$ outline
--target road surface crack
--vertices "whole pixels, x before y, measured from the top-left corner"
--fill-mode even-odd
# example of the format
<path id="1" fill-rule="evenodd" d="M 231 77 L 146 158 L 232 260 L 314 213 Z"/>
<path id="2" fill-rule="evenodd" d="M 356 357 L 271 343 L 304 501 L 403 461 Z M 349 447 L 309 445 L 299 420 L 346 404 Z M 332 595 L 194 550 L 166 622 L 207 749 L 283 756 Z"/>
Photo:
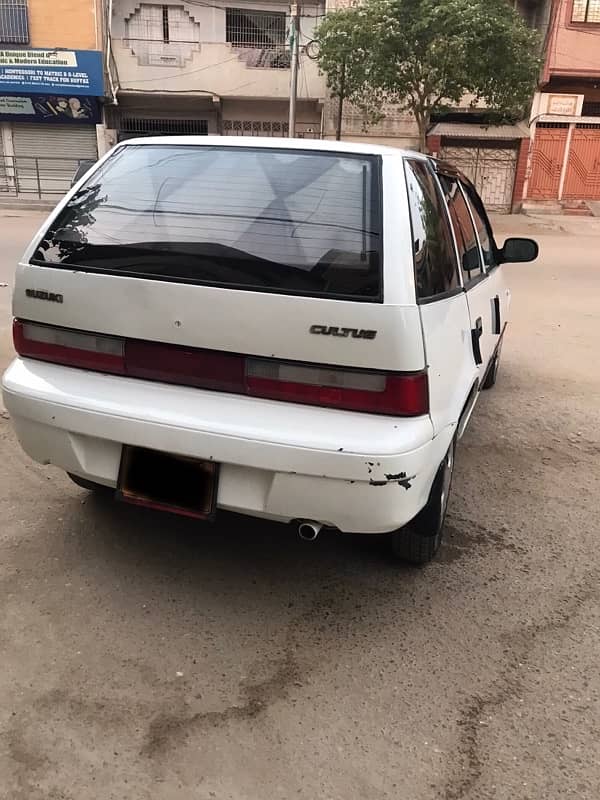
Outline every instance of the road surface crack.
<path id="1" fill-rule="evenodd" d="M 523 680 L 518 666 L 527 661 L 540 636 L 544 634 L 554 635 L 566 629 L 585 605 L 598 597 L 598 587 L 599 571 L 594 570 L 588 573 L 580 584 L 572 587 L 568 597 L 559 599 L 551 614 L 544 620 L 527 625 L 506 637 L 513 647 L 514 657 L 495 682 L 487 696 L 474 695 L 467 701 L 458 720 L 459 732 L 458 750 L 462 753 L 463 767 L 461 773 L 448 781 L 443 794 L 444 800 L 466 800 L 482 778 L 484 762 L 481 752 L 480 734 L 485 725 L 485 717 L 491 716 L 494 709 L 499 707 L 522 692 Z"/>
<path id="2" fill-rule="evenodd" d="M 178 742 L 185 741 L 190 734 L 205 730 L 221 727 L 231 722 L 251 720 L 266 712 L 271 704 L 287 697 L 290 686 L 299 680 L 300 671 L 289 651 L 276 668 L 273 674 L 262 680 L 243 686 L 241 690 L 244 700 L 243 704 L 228 706 L 222 710 L 201 712 L 192 715 L 165 713 L 158 714 L 150 722 L 141 751 L 142 755 L 151 758 L 163 754 Z"/>

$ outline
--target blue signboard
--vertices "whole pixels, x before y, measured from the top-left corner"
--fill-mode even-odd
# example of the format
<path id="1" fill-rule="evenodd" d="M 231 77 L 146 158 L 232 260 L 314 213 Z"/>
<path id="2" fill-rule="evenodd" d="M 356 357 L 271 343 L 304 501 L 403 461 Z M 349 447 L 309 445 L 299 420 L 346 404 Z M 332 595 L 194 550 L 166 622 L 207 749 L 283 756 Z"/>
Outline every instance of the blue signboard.
<path id="1" fill-rule="evenodd" d="M 103 67 L 102 54 L 97 51 L 21 49 L 0 49 L 0 94 L 7 95 L 11 93 L 26 94 L 42 94 L 86 96 L 101 97 L 104 92 Z"/>
<path id="2" fill-rule="evenodd" d="M 54 124 L 98 124 L 101 120 L 100 106 L 96 98 L 66 93 L 60 96 L 44 95 L 12 95 L 8 96 L 0 95 L 0 121 L 39 122 Z"/>

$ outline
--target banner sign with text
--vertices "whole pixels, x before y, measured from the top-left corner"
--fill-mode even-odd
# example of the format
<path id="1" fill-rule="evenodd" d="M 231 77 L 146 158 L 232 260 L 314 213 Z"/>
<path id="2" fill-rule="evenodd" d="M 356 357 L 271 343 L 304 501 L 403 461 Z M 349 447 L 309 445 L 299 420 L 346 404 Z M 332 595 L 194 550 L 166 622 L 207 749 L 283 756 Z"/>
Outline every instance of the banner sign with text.
<path id="1" fill-rule="evenodd" d="M 21 49 L 0 49 L 0 94 L 7 94 L 11 92 L 22 94 L 59 93 L 101 97 L 104 92 L 103 67 L 102 54 L 97 51 Z"/>
<path id="2" fill-rule="evenodd" d="M 19 96 L 8 96 L 0 95 L 0 121 L 38 122 L 60 124 L 98 124 L 101 120 L 100 106 L 95 98 L 88 97 L 67 93 L 60 96 L 37 95 Z"/>

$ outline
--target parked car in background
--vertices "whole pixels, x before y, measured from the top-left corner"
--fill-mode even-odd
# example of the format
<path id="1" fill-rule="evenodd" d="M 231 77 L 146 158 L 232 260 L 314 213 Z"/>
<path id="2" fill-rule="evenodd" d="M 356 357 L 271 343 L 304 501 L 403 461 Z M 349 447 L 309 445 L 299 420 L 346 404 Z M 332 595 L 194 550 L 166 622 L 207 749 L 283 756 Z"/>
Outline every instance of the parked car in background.
<path id="1" fill-rule="evenodd" d="M 453 168 L 416 153 L 369 145 L 297 140 L 178 137 L 126 141 L 97 164 L 57 207 L 18 265 L 14 297 L 14 339 L 17 357 L 3 377 L 4 399 L 24 450 L 35 460 L 60 467 L 85 488 L 109 487 L 122 500 L 206 520 L 220 509 L 296 524 L 303 538 L 314 539 L 323 525 L 346 532 L 388 533 L 393 554 L 416 564 L 432 559 L 440 545 L 453 472 L 455 450 L 481 391 L 495 384 L 510 303 L 501 263 L 534 260 L 538 246 L 530 240 L 510 239 L 498 249 L 483 204 L 471 184 Z"/>

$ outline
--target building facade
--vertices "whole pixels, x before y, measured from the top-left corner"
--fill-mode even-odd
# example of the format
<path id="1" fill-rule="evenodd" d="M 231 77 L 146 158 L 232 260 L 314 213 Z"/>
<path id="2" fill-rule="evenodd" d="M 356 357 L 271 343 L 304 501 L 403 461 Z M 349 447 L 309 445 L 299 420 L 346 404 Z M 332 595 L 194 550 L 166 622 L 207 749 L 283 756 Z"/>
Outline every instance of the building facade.
<path id="1" fill-rule="evenodd" d="M 548 34 L 545 62 L 539 89 L 534 98 L 530 122 L 531 144 L 524 188 L 524 200 L 530 206 L 552 210 L 562 209 L 576 213 L 590 213 L 590 203 L 600 202 L 600 0 L 554 0 Z"/>
<path id="2" fill-rule="evenodd" d="M 454 162 L 475 184 L 488 209 L 506 213 L 519 207 L 521 203 L 529 150 L 529 125 L 525 122 L 515 125 L 486 124 L 486 109 L 483 103 L 475 103 L 473 96 L 465 95 L 459 105 L 434 122 L 427 138 L 428 150 L 434 155 Z M 376 125 L 366 127 L 361 115 L 348 104 L 344 105 L 342 139 L 357 141 L 367 141 L 412 149 L 419 148 L 418 128 L 411 114 L 394 105 L 384 108 L 385 118 Z M 540 31 L 540 41 L 544 42 L 551 15 L 552 0 L 509 0 L 529 26 Z M 334 139 L 338 110 L 338 101 L 331 100 L 325 103 L 324 124 L 324 136 Z M 350 5 L 352 0 L 328 0 L 328 11 Z"/>
<path id="3" fill-rule="evenodd" d="M 486 109 L 482 102 L 473 107 L 472 97 L 463 97 L 460 106 L 447 114 L 444 119 L 437 121 L 429 132 L 428 146 L 431 153 L 454 163 L 473 181 L 489 210 L 505 213 L 519 210 L 522 205 L 530 148 L 530 128 L 527 121 L 511 124 L 498 125 L 485 123 Z M 530 27 L 538 31 L 541 55 L 545 50 L 552 13 L 552 0 L 512 0 L 514 7 Z"/>
<path id="4" fill-rule="evenodd" d="M 109 52 L 111 98 L 105 109 L 107 146 L 133 136 L 153 134 L 213 134 L 233 136 L 287 136 L 290 83 L 290 7 L 287 2 L 242 0 L 201 2 L 196 0 L 166 3 L 153 1 L 115 0 L 111 3 Z M 318 0 L 303 2 L 300 20 L 300 56 L 296 136 L 317 137 L 321 136 L 325 83 L 314 61 L 306 55 L 306 46 L 325 8 Z"/>
<path id="5" fill-rule="evenodd" d="M 66 189 L 79 161 L 96 158 L 117 142 L 131 137 L 158 134 L 215 134 L 231 136 L 287 136 L 290 83 L 290 49 L 291 7 L 285 0 L 0 0 L 0 196 L 59 195 Z M 543 41 L 544 67 L 528 121 L 514 125 L 488 125 L 485 106 L 474 107 L 469 96 L 455 109 L 435 121 L 428 138 L 429 152 L 455 162 L 473 180 L 490 210 L 515 211 L 523 202 L 579 208 L 587 201 L 600 200 L 600 0 L 510 0 Z M 351 0 L 305 0 L 300 11 L 300 52 L 296 136 L 334 138 L 337 119 L 337 101 L 328 98 L 325 77 L 320 74 L 311 46 L 314 30 L 325 13 L 347 4 Z M 360 113 L 345 103 L 341 138 L 417 148 L 419 135 L 412 116 L 394 105 L 385 108 L 385 117 L 378 125 L 366 127 Z"/>
<path id="6" fill-rule="evenodd" d="M 101 1 L 91 0 L 0 0 L 0 195 L 37 196 L 60 194 L 66 189 L 79 161 L 98 157 L 98 140 L 102 141 L 102 101 L 104 93 L 103 39 Z"/>

